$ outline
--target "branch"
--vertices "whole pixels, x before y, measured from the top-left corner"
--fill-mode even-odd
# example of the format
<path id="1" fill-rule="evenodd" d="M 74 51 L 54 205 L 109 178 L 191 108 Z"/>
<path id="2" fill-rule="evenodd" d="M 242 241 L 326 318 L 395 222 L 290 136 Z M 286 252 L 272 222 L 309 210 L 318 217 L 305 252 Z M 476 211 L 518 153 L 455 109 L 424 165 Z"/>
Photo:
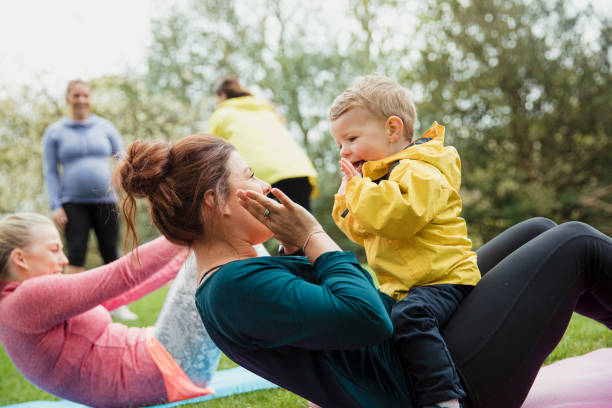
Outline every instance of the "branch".
<path id="1" fill-rule="evenodd" d="M 608 213 L 612 213 L 612 204 L 606 202 L 600 199 L 612 193 L 612 184 L 605 186 L 600 188 L 589 194 L 579 199 L 580 205 L 593 207 L 601 209 Z"/>

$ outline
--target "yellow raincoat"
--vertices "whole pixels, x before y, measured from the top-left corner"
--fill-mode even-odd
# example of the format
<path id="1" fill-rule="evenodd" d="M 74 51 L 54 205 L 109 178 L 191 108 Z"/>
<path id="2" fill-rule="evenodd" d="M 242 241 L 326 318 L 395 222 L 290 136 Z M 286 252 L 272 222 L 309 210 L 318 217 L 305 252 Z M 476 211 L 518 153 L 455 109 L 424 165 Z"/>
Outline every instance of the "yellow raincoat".
<path id="1" fill-rule="evenodd" d="M 277 113 L 272 105 L 266 101 L 249 96 L 226 99 L 218 106 L 209 119 L 209 132 L 232 143 L 238 152 L 249 165 L 257 177 L 271 184 L 288 178 L 308 177 L 312 188 L 312 196 L 316 196 L 317 188 L 317 174 L 311 162 L 305 152 L 291 136 L 286 128 L 282 119 Z"/>
<path id="2" fill-rule="evenodd" d="M 423 136 L 433 138 L 426 143 L 413 145 L 398 153 L 378 161 L 367 162 L 362 166 L 363 177 L 352 177 L 346 185 L 346 194 L 336 194 L 332 216 L 339 228 L 352 240 L 365 248 L 368 262 L 377 275 L 380 285 L 380 290 L 397 300 L 403 298 L 411 287 L 438 284 L 454 284 L 475 285 L 480 279 L 475 253 L 471 249 L 471 242 L 467 235 L 466 222 L 459 216 L 462 206 L 459 191 L 461 180 L 461 162 L 454 147 L 444 146 L 444 127 L 435 122 Z M 392 164 L 399 161 L 385 181 L 374 182 L 387 174 Z"/>

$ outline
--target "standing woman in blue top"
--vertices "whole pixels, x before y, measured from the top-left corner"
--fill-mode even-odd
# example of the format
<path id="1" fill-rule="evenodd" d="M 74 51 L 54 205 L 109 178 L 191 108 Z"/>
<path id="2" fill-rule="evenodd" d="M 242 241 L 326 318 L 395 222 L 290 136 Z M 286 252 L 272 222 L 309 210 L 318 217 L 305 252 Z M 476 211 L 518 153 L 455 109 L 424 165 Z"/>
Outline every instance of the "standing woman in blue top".
<path id="1" fill-rule="evenodd" d="M 110 187 L 111 168 L 109 159 L 123 150 L 123 145 L 119 132 L 111 122 L 90 112 L 91 86 L 82 80 L 74 80 L 69 82 L 66 95 L 66 101 L 70 109 L 70 117 L 64 117 L 49 126 L 45 131 L 43 139 L 43 171 L 53 219 L 65 233 L 69 263 L 65 269 L 66 273 L 83 272 L 90 228 L 94 229 L 97 238 L 100 253 L 105 264 L 109 263 L 118 258 L 119 223 L 115 192 Z M 123 309 L 115 316 L 126 319 L 133 319 L 137 317 L 127 309 Z"/>

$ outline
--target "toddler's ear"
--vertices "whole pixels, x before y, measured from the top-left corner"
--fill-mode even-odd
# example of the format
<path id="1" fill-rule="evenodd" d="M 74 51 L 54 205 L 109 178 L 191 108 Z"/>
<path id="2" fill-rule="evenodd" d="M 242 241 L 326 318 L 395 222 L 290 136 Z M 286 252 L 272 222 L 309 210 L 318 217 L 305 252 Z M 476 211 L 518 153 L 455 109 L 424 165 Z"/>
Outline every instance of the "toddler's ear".
<path id="1" fill-rule="evenodd" d="M 386 127 L 388 134 L 388 138 L 390 143 L 395 143 L 400 140 L 403 134 L 403 123 L 402 119 L 397 116 L 390 116 L 386 122 Z"/>

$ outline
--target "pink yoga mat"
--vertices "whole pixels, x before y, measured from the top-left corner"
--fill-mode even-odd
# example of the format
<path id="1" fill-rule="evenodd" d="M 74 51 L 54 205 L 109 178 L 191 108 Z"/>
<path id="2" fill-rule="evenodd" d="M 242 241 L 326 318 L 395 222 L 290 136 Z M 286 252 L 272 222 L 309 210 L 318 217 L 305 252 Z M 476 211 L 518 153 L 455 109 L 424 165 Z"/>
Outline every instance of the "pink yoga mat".
<path id="1" fill-rule="evenodd" d="M 522 408 L 612 408 L 612 348 L 603 348 L 587 354 L 558 361 L 541 369 L 529 394 Z"/>

